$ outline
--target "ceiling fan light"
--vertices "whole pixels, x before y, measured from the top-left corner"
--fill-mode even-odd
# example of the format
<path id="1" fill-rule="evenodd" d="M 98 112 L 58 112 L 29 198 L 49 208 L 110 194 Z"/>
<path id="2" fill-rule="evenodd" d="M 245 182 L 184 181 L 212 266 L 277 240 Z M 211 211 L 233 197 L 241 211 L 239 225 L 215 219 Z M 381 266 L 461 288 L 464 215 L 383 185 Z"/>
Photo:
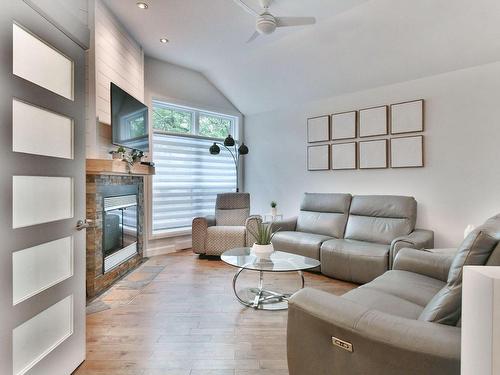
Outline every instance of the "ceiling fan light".
<path id="1" fill-rule="evenodd" d="M 273 16 L 268 14 L 265 14 L 258 18 L 256 26 L 257 31 L 262 34 L 269 34 L 273 33 L 276 29 L 277 25 L 276 26 L 276 21 Z"/>

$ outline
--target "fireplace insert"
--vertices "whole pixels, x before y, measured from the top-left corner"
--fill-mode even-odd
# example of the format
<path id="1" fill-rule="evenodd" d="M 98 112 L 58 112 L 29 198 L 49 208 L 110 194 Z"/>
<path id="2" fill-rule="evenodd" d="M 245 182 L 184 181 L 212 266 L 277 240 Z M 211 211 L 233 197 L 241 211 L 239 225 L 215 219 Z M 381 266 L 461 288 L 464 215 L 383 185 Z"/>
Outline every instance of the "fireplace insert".
<path id="1" fill-rule="evenodd" d="M 102 245 L 104 262 L 103 263 L 103 273 L 107 272 L 133 256 L 137 253 L 138 229 L 138 201 L 137 186 L 133 185 L 127 186 L 111 186 L 107 187 L 107 193 L 103 198 L 103 224 Z"/>

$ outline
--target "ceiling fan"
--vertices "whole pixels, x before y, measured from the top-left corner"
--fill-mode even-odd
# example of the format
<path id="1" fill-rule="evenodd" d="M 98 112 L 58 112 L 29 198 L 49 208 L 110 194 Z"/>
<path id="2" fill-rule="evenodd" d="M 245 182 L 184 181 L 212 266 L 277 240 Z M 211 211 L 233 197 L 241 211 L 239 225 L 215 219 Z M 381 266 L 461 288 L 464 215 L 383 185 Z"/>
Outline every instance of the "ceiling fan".
<path id="1" fill-rule="evenodd" d="M 249 43 L 256 39 L 260 34 L 271 34 L 279 27 L 301 26 L 306 25 L 311 25 L 316 23 L 316 19 L 313 17 L 277 17 L 271 14 L 269 8 L 272 0 L 260 0 L 262 11 L 259 13 L 249 6 L 242 0 L 232 0 L 250 14 L 256 17 L 256 30 L 252 36 L 248 39 L 247 43 Z"/>

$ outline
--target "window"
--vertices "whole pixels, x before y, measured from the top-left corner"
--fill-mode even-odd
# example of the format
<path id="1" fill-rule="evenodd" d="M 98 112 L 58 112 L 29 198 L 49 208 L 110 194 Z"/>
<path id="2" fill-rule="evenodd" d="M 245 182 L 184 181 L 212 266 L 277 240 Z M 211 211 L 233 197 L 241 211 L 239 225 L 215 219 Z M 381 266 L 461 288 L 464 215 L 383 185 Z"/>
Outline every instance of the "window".
<path id="1" fill-rule="evenodd" d="M 156 174 L 153 178 L 152 207 L 152 229 L 154 234 L 161 234 L 190 228 L 193 218 L 197 216 L 206 216 L 214 213 L 216 194 L 235 191 L 236 185 L 236 174 L 233 160 L 230 154 L 222 147 L 219 156 L 210 155 L 208 149 L 218 139 L 222 141 L 228 134 L 234 134 L 238 118 L 226 115 L 200 111 L 194 109 L 170 105 L 162 102 L 153 101 L 153 155 L 156 168 Z"/>
<path id="2" fill-rule="evenodd" d="M 194 112 L 164 105 L 154 102 L 153 107 L 153 129 L 167 132 L 182 133 L 192 133 L 194 120 Z"/>

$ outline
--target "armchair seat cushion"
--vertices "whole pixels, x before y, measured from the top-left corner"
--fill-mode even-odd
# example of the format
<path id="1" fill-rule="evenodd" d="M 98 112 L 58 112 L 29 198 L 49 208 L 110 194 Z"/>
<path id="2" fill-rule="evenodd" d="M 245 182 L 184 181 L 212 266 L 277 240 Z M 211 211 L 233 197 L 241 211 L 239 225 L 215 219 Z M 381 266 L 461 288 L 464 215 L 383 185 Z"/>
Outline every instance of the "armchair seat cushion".
<path id="1" fill-rule="evenodd" d="M 366 283 L 381 275 L 388 270 L 389 264 L 389 253 L 390 245 L 380 244 L 354 240 L 342 239 L 332 239 L 323 243 L 321 247 L 321 255 L 322 273 L 333 278 L 359 283 Z"/>
<path id="2" fill-rule="evenodd" d="M 234 248 L 245 246 L 246 232 L 245 226 L 212 226 L 207 228 L 206 245 L 206 255 L 221 255 L 225 251 Z"/>
<path id="3" fill-rule="evenodd" d="M 275 234 L 272 241 L 275 250 L 278 250 L 292 253 L 300 255 L 319 260 L 320 258 L 320 248 L 323 242 L 333 238 L 328 236 L 316 234 L 291 231 L 280 231 Z"/>
<path id="4" fill-rule="evenodd" d="M 388 271 L 371 282 L 359 288 L 374 290 L 385 293 L 404 300 L 422 306 L 423 309 L 433 297 L 445 284 L 443 281 L 420 274 L 412 272 L 397 270 Z"/>

